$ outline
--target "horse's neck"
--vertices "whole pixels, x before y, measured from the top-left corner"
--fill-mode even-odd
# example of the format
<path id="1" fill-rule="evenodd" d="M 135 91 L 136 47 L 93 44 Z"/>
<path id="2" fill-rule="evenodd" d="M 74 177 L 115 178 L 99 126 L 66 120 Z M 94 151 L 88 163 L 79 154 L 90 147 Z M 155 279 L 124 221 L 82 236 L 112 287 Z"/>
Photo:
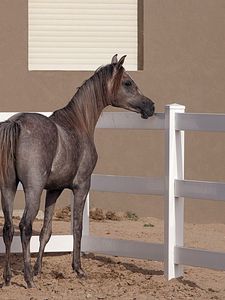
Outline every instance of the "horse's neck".
<path id="1" fill-rule="evenodd" d="M 68 105 L 61 109 L 53 113 L 52 117 L 58 124 L 70 129 L 83 132 L 93 137 L 94 133 L 95 127 L 103 109 L 107 106 L 100 102 L 97 102 L 97 99 L 90 99 L 85 98 L 85 96 L 80 93 L 76 93 L 72 99 L 68 104 Z"/>
<path id="2" fill-rule="evenodd" d="M 93 135 L 96 124 L 104 108 L 109 105 L 108 100 L 108 94 L 104 80 L 95 77 L 96 75 L 95 73 L 91 78 L 84 83 L 78 90 L 69 104 L 74 112 L 81 128 L 86 129 L 89 133 Z"/>
<path id="3" fill-rule="evenodd" d="M 94 131 L 98 120 L 105 106 L 100 102 L 97 102 L 97 99 L 88 99 L 84 97 L 78 98 L 75 97 L 75 99 L 73 99 L 72 105 L 74 106 L 73 111 L 75 112 L 75 116 L 78 120 L 80 124 L 81 128 L 85 128 L 90 134 L 94 134 Z"/>

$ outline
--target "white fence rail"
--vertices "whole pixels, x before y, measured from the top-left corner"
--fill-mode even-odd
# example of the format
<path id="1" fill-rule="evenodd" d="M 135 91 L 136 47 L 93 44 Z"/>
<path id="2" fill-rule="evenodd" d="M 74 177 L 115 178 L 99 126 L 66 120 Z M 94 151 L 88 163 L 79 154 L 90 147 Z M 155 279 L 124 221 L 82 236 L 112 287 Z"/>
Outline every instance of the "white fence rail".
<path id="1" fill-rule="evenodd" d="M 82 251 L 92 252 L 104 254 L 155 260 L 160 261 L 164 261 L 165 269 L 165 276 L 169 279 L 181 276 L 183 273 L 182 265 L 187 265 L 205 267 L 222 270 L 225 270 L 225 253 L 189 248 L 185 248 L 183 239 L 184 219 L 184 197 L 199 199 L 205 199 L 225 201 L 225 183 L 200 181 L 184 180 L 184 130 L 205 131 L 225 131 L 225 115 L 217 114 L 202 114 L 184 113 L 185 107 L 177 104 L 166 105 L 165 113 L 159 113 L 148 120 L 142 120 L 139 115 L 127 112 L 115 113 L 103 113 L 96 128 L 132 129 L 150 130 L 160 129 L 165 131 L 165 142 L 166 166 L 164 178 L 131 177 L 125 176 L 99 175 L 93 174 L 92 179 L 91 189 L 98 191 L 118 192 L 140 194 L 164 195 L 165 200 L 164 239 L 164 244 L 148 243 L 137 241 L 111 239 L 109 238 L 102 238 L 89 235 L 89 199 L 87 202 L 84 214 L 84 225 L 82 243 Z M 46 247 L 46 252 L 64 252 L 72 250 L 72 244 L 73 240 L 72 235 L 53 235 Z M 12 248 L 12 252 L 21 252 L 21 245 L 19 237 L 15 236 L 13 241 Z M 39 240 L 38 236 L 33 236 L 31 242 L 31 252 L 38 252 Z M 16 113 L 0 113 L 0 121 L 4 121 Z M 0 238 L 0 253 L 4 253 L 4 244 L 2 238 Z M 49 117 L 50 113 L 41 113 Z"/>

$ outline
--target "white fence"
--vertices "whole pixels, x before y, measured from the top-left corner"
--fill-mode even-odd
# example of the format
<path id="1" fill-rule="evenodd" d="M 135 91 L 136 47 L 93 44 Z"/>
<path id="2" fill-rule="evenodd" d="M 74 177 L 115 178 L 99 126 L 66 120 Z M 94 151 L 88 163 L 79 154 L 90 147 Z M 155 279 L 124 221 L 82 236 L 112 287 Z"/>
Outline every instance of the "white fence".
<path id="1" fill-rule="evenodd" d="M 185 248 L 183 239 L 184 219 L 184 197 L 199 199 L 207 199 L 225 201 L 225 183 L 184 180 L 184 130 L 207 131 L 225 131 L 225 115 L 211 114 L 202 114 L 184 113 L 185 107 L 177 104 L 166 105 L 165 113 L 159 113 L 147 120 L 142 120 L 139 115 L 127 112 L 115 113 L 104 113 L 97 124 L 97 128 L 149 129 L 153 130 L 158 129 L 165 130 L 166 158 L 166 166 L 164 179 L 155 179 L 143 177 L 132 177 L 105 175 L 93 175 L 92 180 L 91 189 L 96 191 L 123 192 L 141 194 L 164 195 L 165 200 L 164 237 L 164 244 L 147 243 L 138 241 L 122 240 L 96 237 L 89 234 L 89 201 L 87 201 L 84 214 L 84 226 L 82 242 L 82 251 L 87 252 L 93 252 L 103 254 L 164 261 L 165 276 L 170 279 L 181 276 L 183 273 L 182 265 L 187 265 L 212 268 L 214 269 L 225 270 L 225 253 L 215 252 L 199 249 Z M 46 252 L 61 252 L 72 251 L 72 235 L 53 235 L 46 247 Z M 33 236 L 31 242 L 31 252 L 37 252 L 39 244 L 39 236 Z M 21 252 L 21 245 L 19 237 L 15 237 L 12 246 L 12 252 Z M 0 113 L 0 121 L 3 121 L 15 113 Z M 2 238 L 0 240 L 0 253 L 4 252 L 4 244 Z M 41 113 L 48 116 L 51 113 Z"/>

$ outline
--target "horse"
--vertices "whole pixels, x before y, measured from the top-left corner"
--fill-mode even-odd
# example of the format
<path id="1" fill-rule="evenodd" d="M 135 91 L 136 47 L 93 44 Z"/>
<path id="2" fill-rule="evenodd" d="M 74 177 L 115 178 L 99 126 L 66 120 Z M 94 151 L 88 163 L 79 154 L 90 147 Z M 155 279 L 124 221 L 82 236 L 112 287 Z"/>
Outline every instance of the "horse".
<path id="1" fill-rule="evenodd" d="M 33 277 L 41 272 L 43 254 L 45 247 L 51 236 L 52 230 L 52 218 L 56 201 L 64 189 L 72 190 L 74 199 L 73 208 L 73 240 L 72 269 L 78 277 L 86 277 L 81 265 L 80 255 L 82 231 L 82 217 L 86 198 L 90 188 L 91 176 L 98 158 L 94 142 L 94 130 L 99 117 L 105 107 L 109 105 L 140 113 L 142 118 L 146 119 L 154 114 L 155 107 L 154 102 L 142 94 L 136 84 L 125 70 L 123 66 L 126 54 L 118 60 L 117 54 L 112 57 L 111 63 L 97 69 L 94 74 L 79 87 L 75 94 L 66 106 L 53 112 L 49 118 L 37 113 L 18 113 L 4 122 L 0 123 L 0 183 L 2 208 L 4 215 L 3 238 L 5 246 L 5 263 L 3 275 L 5 285 L 10 285 L 12 275 L 10 263 L 10 250 L 14 232 L 12 217 L 13 213 L 13 203 L 18 183 L 21 182 L 25 196 L 25 207 L 19 225 L 23 256 L 24 270 L 24 279 L 28 288 L 34 287 Z M 32 225 L 40 207 L 40 198 L 43 190 L 46 190 L 45 208 L 43 226 L 40 233 L 40 244 L 37 258 L 33 270 L 31 266 L 30 241 L 32 234 Z"/>

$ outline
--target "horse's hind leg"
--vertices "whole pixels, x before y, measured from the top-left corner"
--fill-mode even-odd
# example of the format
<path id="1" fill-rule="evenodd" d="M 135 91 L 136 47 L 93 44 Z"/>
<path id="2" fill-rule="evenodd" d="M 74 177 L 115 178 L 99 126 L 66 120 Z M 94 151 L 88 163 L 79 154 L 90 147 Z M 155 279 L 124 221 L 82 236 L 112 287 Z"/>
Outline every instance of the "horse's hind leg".
<path id="1" fill-rule="evenodd" d="M 8 188 L 3 187 L 1 190 L 1 197 L 2 209 L 4 214 L 5 220 L 3 228 L 3 238 L 5 245 L 5 266 L 3 276 L 6 285 L 8 286 L 10 283 L 12 275 L 11 268 L 10 259 L 10 255 L 11 245 L 14 233 L 14 229 L 12 220 L 13 208 L 13 203 L 16 191 L 16 184 L 14 187 Z"/>
<path id="2" fill-rule="evenodd" d="M 22 247 L 23 251 L 24 269 L 24 278 L 27 284 L 28 288 L 34 287 L 33 280 L 33 275 L 31 267 L 30 245 L 30 241 L 32 234 L 32 225 L 35 218 L 38 212 L 38 211 L 40 204 L 40 198 L 42 190 L 43 189 L 35 189 L 30 187 L 26 189 L 25 190 L 25 199 L 26 203 L 24 213 L 19 225 L 21 238 Z"/>
<path id="3" fill-rule="evenodd" d="M 34 275 L 38 275 L 41 271 L 42 265 L 42 260 L 45 247 L 51 236 L 52 230 L 52 219 L 54 212 L 55 204 L 62 191 L 63 190 L 57 190 L 53 191 L 47 191 L 45 205 L 44 223 L 40 234 L 40 244 L 38 256 L 36 262 L 34 266 Z"/>

